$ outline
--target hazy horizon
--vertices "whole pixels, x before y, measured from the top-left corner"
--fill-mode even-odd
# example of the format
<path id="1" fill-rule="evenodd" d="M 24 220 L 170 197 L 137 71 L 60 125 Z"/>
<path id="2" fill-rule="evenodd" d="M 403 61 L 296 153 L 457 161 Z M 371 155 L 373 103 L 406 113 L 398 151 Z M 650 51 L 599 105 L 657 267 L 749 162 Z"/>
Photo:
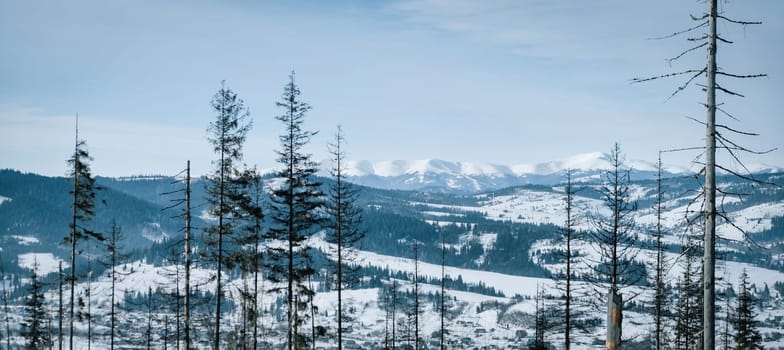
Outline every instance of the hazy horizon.
<path id="1" fill-rule="evenodd" d="M 108 2 L 89 0 L 61 3 L 0 0 L 0 39 L 8 49 L 0 59 L 0 167 L 48 175 L 63 175 L 73 146 L 74 118 L 79 113 L 80 133 L 94 159 L 93 173 L 104 176 L 122 176 L 141 173 L 176 174 L 190 158 L 195 174 L 208 173 L 213 157 L 206 139 L 206 127 L 215 117 L 208 104 L 223 79 L 247 104 L 255 125 L 245 146 L 245 163 L 273 169 L 281 126 L 275 119 L 276 103 L 293 69 L 304 100 L 313 106 L 305 121 L 305 129 L 321 131 L 306 149 L 318 160 L 328 159 L 326 148 L 338 124 L 344 127 L 349 159 L 378 161 L 432 159 L 505 165 L 543 163 L 591 152 L 607 152 L 617 140 L 629 159 L 655 162 L 659 150 L 704 145 L 704 126 L 687 118 L 704 120 L 704 94 L 697 85 L 668 100 L 684 79 L 669 79 L 633 85 L 630 79 L 679 71 L 704 65 L 705 51 L 701 49 L 669 65 L 666 60 L 691 46 L 684 38 L 647 40 L 693 26 L 689 14 L 700 14 L 703 3 L 678 1 L 577 3 L 569 1 L 459 1 L 415 0 L 261 3 L 249 2 L 171 1 Z M 772 0 L 721 3 L 727 17 L 764 22 L 754 26 L 719 25 L 720 32 L 735 44 L 719 46 L 719 66 L 736 74 L 767 73 L 767 78 L 720 82 L 747 97 L 719 96 L 723 108 L 741 121 L 719 115 L 720 122 L 732 128 L 761 133 L 760 137 L 736 137 L 740 143 L 757 151 L 783 147 L 784 121 L 776 104 L 784 92 L 784 67 L 778 62 L 784 49 L 778 37 L 784 30 L 784 3 Z M 742 158 L 747 164 L 783 167 L 784 154 L 779 152 Z M 665 153 L 664 164 L 687 168 L 698 152 Z M 720 158 L 730 167 L 738 167 L 726 156 Z"/>

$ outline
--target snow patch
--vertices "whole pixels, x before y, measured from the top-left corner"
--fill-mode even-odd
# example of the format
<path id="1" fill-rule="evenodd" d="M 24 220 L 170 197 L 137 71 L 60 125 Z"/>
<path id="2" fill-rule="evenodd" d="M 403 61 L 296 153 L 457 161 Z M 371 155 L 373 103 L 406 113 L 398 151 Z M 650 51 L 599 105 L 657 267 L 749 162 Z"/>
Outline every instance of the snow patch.
<path id="1" fill-rule="evenodd" d="M 18 255 L 18 265 L 22 268 L 32 270 L 37 263 L 37 273 L 41 276 L 58 271 L 59 263 L 63 262 L 63 268 L 67 268 L 69 264 L 63 260 L 56 257 L 51 253 L 27 253 Z"/>
<path id="2" fill-rule="evenodd" d="M 9 237 L 11 237 L 17 241 L 19 245 L 28 246 L 26 245 L 36 244 L 40 243 L 39 239 L 35 237 L 31 236 L 25 236 L 13 235 Z"/>

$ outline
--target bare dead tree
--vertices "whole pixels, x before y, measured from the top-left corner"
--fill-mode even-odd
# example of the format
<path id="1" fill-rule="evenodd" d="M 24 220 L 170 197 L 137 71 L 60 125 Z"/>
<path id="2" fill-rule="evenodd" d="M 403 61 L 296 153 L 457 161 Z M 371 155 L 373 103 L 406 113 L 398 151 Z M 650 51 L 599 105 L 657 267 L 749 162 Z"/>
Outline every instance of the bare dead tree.
<path id="1" fill-rule="evenodd" d="M 717 124 L 715 115 L 717 111 L 732 119 L 738 119 L 717 105 L 717 92 L 732 97 L 745 97 L 742 93 L 732 90 L 718 82 L 716 78 L 743 79 L 765 77 L 767 74 L 735 74 L 721 69 L 717 64 L 718 44 L 732 44 L 733 42 L 717 33 L 717 22 L 721 21 L 742 26 L 761 24 L 761 22 L 735 20 L 724 15 L 718 8 L 718 0 L 707 0 L 708 11 L 700 16 L 690 16 L 697 24 L 690 28 L 656 39 L 662 39 L 694 34 L 707 29 L 707 32 L 686 39 L 694 45 L 666 61 L 670 64 L 693 52 L 707 48 L 706 66 L 645 78 L 636 78 L 631 81 L 636 83 L 671 77 L 686 77 L 685 81 L 670 95 L 670 99 L 692 85 L 699 85 L 706 93 L 706 121 L 702 123 L 705 127 L 704 166 L 698 175 L 704 175 L 705 179 L 701 197 L 703 198 L 701 212 L 704 219 L 704 277 L 703 282 L 704 300 L 703 319 L 704 349 L 715 349 L 715 307 L 716 223 L 718 218 L 733 224 L 722 210 L 717 210 L 717 195 L 722 193 L 716 186 L 716 168 L 722 170 L 741 178 L 757 182 L 740 159 L 740 154 L 764 154 L 774 150 L 756 151 L 743 146 L 730 139 L 729 135 L 753 136 L 757 134 L 735 129 L 723 124 Z M 726 151 L 730 158 L 737 162 L 743 170 L 737 171 L 716 162 L 717 149 Z M 707 84 L 701 85 L 695 82 L 701 76 L 705 76 Z M 748 240 L 746 232 L 736 226 Z"/>

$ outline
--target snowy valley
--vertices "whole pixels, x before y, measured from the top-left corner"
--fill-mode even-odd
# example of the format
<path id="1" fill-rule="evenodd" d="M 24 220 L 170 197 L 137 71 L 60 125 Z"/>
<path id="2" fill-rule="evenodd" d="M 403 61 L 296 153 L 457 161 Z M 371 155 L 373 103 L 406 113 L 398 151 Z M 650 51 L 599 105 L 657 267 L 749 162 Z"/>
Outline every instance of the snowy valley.
<path id="1" fill-rule="evenodd" d="M 420 335 L 428 348 L 438 348 L 440 320 L 439 307 L 442 272 L 446 279 L 446 337 L 449 349 L 526 349 L 535 333 L 537 306 L 553 317 L 545 339 L 556 348 L 563 339 L 555 311 L 561 306 L 558 276 L 565 265 L 554 256 L 565 247 L 557 233 L 565 220 L 563 179 L 556 181 L 558 166 L 550 180 L 472 192 L 439 190 L 409 191 L 362 187 L 358 201 L 363 211 L 366 238 L 353 253 L 361 277 L 355 288 L 343 292 L 344 303 L 352 320 L 344 338 L 345 349 L 383 349 L 394 327 L 398 349 L 409 347 L 407 313 L 413 287 L 411 277 L 416 270 L 422 302 Z M 99 208 L 96 225 L 109 225 L 109 218 L 116 217 L 127 238 L 127 259 L 116 268 L 121 274 L 117 283 L 120 337 L 123 348 L 145 348 L 149 339 L 155 348 L 177 347 L 181 324 L 182 264 L 176 256 L 181 249 L 181 234 L 175 213 L 161 211 L 171 199 L 164 194 L 178 187 L 169 177 L 126 179 L 99 178 L 108 205 Z M 1 250 L 9 296 L 10 332 L 18 331 L 30 273 L 34 264 L 45 282 L 49 329 L 57 333 L 57 272 L 60 261 L 67 268 L 67 254 L 59 243 L 67 229 L 64 196 L 51 191 L 67 191 L 67 182 L 4 169 L 0 174 Z M 743 239 L 743 234 L 727 222 L 719 225 L 721 260 L 719 264 L 720 290 L 732 284 L 736 290 L 741 271 L 746 270 L 758 296 L 757 316 L 767 348 L 784 347 L 784 193 L 783 189 L 765 186 L 750 187 L 744 180 L 722 178 L 722 188 L 752 190 L 747 196 L 723 198 L 723 209 L 759 246 L 735 242 Z M 96 245 L 84 251 L 80 265 L 93 261 L 78 285 L 76 294 L 89 301 L 92 318 L 76 321 L 77 348 L 88 348 L 88 329 L 92 348 L 106 348 L 110 283 L 106 267 L 98 264 L 106 250 Z M 674 287 L 683 271 L 680 251 L 694 189 L 700 185 L 696 179 L 671 173 L 663 182 L 666 200 L 663 221 L 669 268 L 667 283 Z M 323 232 L 310 237 L 306 244 L 315 250 L 317 270 L 311 283 L 315 293 L 313 317 L 302 328 L 309 333 L 312 324 L 327 330 L 325 335 L 317 335 L 315 349 L 333 349 L 337 295 L 330 285 L 329 263 L 336 259 L 334 246 L 326 241 Z M 601 201 L 597 179 L 587 175 L 577 183 L 580 188 L 574 201 L 577 231 L 583 233 L 572 245 L 584 260 L 573 267 L 578 274 L 589 273 L 597 252 L 584 234 L 594 229 L 594 221 L 608 213 Z M 635 230 L 644 244 L 634 260 L 648 267 L 655 260 L 649 239 L 655 228 L 656 182 L 646 177 L 636 178 L 631 187 L 637 205 Z M 259 297 L 259 339 L 261 348 L 279 348 L 286 337 L 281 321 L 283 295 L 280 286 L 263 279 Z M 651 331 L 651 291 L 645 282 L 624 291 L 634 296 L 624 314 L 624 336 L 631 346 L 644 347 Z M 586 350 L 603 344 L 604 311 L 591 298 L 596 286 L 578 279 L 576 285 L 583 297 L 573 306 L 581 313 L 585 330 L 573 334 L 573 347 Z M 201 304 L 192 313 L 198 348 L 210 348 L 211 300 L 215 282 L 213 267 L 203 263 L 190 272 Z M 241 293 L 253 279 L 234 272 L 226 276 L 224 330 L 228 343 L 237 345 L 242 333 Z M 383 188 L 394 187 L 401 175 L 389 170 Z M 766 181 L 781 182 L 782 173 L 762 173 L 755 175 Z M 412 257 L 411 242 L 422 244 L 416 265 Z M 200 230 L 210 224 L 208 214 L 195 223 Z M 203 192 L 198 193 L 195 208 L 204 208 Z M 47 211 L 46 220 L 35 218 L 41 208 Z M 21 346 L 23 339 L 16 335 L 9 342 Z M 390 306 L 392 292 L 398 297 L 396 308 Z M 599 174 L 598 168 L 577 171 Z M 441 248 L 446 254 L 442 271 Z"/>

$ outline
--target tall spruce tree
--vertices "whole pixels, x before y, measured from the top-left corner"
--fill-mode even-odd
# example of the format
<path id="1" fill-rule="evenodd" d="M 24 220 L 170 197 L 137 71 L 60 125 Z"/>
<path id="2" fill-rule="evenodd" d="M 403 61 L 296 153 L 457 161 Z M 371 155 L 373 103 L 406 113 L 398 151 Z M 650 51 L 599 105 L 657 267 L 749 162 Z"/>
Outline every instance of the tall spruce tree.
<path id="1" fill-rule="evenodd" d="M 41 350 L 49 348 L 52 344 L 50 335 L 44 323 L 47 317 L 46 303 L 43 289 L 43 285 L 39 278 L 37 271 L 39 265 L 35 262 L 32 270 L 28 295 L 25 301 L 25 313 L 24 318 L 21 324 L 22 328 L 21 335 L 26 339 L 25 349 L 32 350 Z"/>
<path id="2" fill-rule="evenodd" d="M 222 83 L 220 89 L 213 97 L 211 105 L 216 114 L 215 119 L 208 128 L 208 139 L 217 157 L 213 162 L 214 170 L 208 175 L 206 183 L 207 199 L 209 206 L 208 212 L 216 221 L 206 229 L 207 258 L 215 262 L 216 270 L 215 305 L 213 343 L 215 349 L 221 348 L 220 337 L 221 315 L 221 302 L 224 297 L 222 275 L 223 269 L 231 266 L 231 261 L 226 258 L 227 252 L 232 250 L 228 243 L 227 237 L 231 236 L 241 223 L 243 203 L 248 199 L 245 193 L 246 182 L 238 163 L 243 159 L 243 147 L 247 134 L 251 127 L 248 110 L 237 94 Z"/>
<path id="3" fill-rule="evenodd" d="M 656 213 L 656 229 L 654 233 L 654 272 L 655 270 L 653 303 L 654 311 L 654 322 L 653 341 L 656 350 L 662 350 L 668 343 L 665 330 L 666 324 L 666 303 L 668 298 L 666 284 L 667 267 L 666 250 L 666 246 L 664 240 L 664 229 L 662 223 L 663 220 L 662 215 L 665 209 L 664 204 L 664 192 L 662 184 L 662 170 L 661 153 L 657 162 L 657 194 L 654 209 Z"/>
<path id="4" fill-rule="evenodd" d="M 758 329 L 758 323 L 755 319 L 754 307 L 755 301 L 751 294 L 747 273 L 745 268 L 741 275 L 739 285 L 739 290 L 736 302 L 735 313 L 735 317 L 733 320 L 733 325 L 736 333 L 734 337 L 735 349 L 742 350 L 763 349 L 761 336 Z"/>
<path id="5" fill-rule="evenodd" d="M 304 149 L 316 133 L 303 129 L 304 118 L 311 107 L 300 99 L 301 92 L 295 81 L 293 71 L 284 89 L 281 100 L 275 104 L 283 111 L 275 118 L 285 124 L 285 132 L 280 136 L 281 148 L 277 151 L 278 161 L 282 168 L 276 175 L 283 181 L 272 191 L 271 202 L 271 211 L 272 223 L 266 235 L 268 238 L 283 243 L 269 247 L 270 269 L 268 276 L 273 282 L 285 282 L 286 297 L 287 349 L 304 349 L 307 344 L 306 336 L 298 331 L 307 314 L 300 315 L 300 311 L 307 308 L 314 294 L 307 284 L 308 277 L 314 273 L 309 249 L 304 241 L 317 230 L 324 221 L 319 212 L 323 207 L 321 184 L 314 178 L 318 165 Z"/>
<path id="6" fill-rule="evenodd" d="M 618 143 L 615 143 L 606 159 L 611 167 L 602 174 L 601 196 L 604 206 L 610 214 L 606 216 L 601 215 L 594 221 L 595 229 L 590 233 L 592 244 L 599 256 L 599 260 L 590 262 L 595 272 L 592 280 L 599 293 L 604 292 L 604 288 L 609 284 L 609 291 L 607 295 L 607 347 L 615 350 L 621 346 L 622 336 L 622 319 L 623 301 L 620 290 L 644 280 L 644 267 L 634 261 L 639 249 L 637 245 L 638 236 L 634 230 L 635 224 L 633 213 L 636 209 L 636 205 L 631 196 L 631 186 L 630 169 L 626 167 L 625 160 Z"/>
<path id="7" fill-rule="evenodd" d="M 364 232 L 360 228 L 362 218 L 360 209 L 355 205 L 359 190 L 345 179 L 345 151 L 343 147 L 345 141 L 341 127 L 338 126 L 334 141 L 329 146 L 332 164 L 331 174 L 334 181 L 329 187 L 328 198 L 326 203 L 327 223 L 327 241 L 335 245 L 336 261 L 334 267 L 338 299 L 337 311 L 336 315 L 338 323 L 338 349 L 343 350 L 343 334 L 346 329 L 344 322 L 351 321 L 343 307 L 343 298 L 342 293 L 344 288 L 350 288 L 358 278 L 357 274 L 359 267 L 355 264 L 351 264 L 355 259 L 355 255 L 352 250 L 364 236 Z"/>
<path id="8" fill-rule="evenodd" d="M 560 241 L 565 245 L 562 257 L 562 261 L 566 264 L 563 274 L 553 275 L 557 282 L 556 287 L 563 293 L 564 307 L 563 313 L 564 323 L 564 349 L 569 350 L 571 346 L 571 334 L 575 313 L 574 311 L 575 287 L 573 283 L 574 273 L 574 265 L 577 261 L 577 254 L 575 246 L 575 242 L 578 238 L 576 213 L 574 209 L 574 197 L 578 190 L 574 186 L 572 179 L 572 169 L 567 169 L 565 174 L 566 180 L 564 188 L 564 209 L 565 217 L 564 226 L 559 230 L 560 236 Z"/>
<path id="9" fill-rule="evenodd" d="M 69 348 L 73 350 L 74 327 L 76 299 L 77 266 L 78 246 L 79 241 L 93 239 L 104 242 L 105 238 L 101 233 L 89 229 L 86 225 L 94 215 L 95 201 L 97 187 L 90 170 L 90 163 L 92 159 L 87 150 L 85 141 L 78 138 L 78 119 L 77 123 L 74 152 L 67 162 L 70 169 L 68 174 L 72 181 L 73 186 L 70 192 L 72 199 L 72 219 L 69 225 L 70 233 L 64 240 L 70 245 L 71 252 L 70 263 L 70 275 L 67 279 L 70 285 L 69 342 Z"/>

